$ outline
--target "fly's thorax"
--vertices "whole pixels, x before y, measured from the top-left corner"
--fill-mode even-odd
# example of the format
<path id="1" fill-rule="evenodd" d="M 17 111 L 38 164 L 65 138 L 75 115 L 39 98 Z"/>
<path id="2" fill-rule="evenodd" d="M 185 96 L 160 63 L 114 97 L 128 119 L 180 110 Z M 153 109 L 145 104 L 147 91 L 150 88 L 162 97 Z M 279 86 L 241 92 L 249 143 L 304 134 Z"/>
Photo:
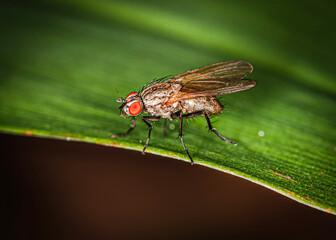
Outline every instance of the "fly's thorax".
<path id="1" fill-rule="evenodd" d="M 146 108 L 151 107 L 159 106 L 167 102 L 171 96 L 177 93 L 181 87 L 179 84 L 159 83 L 155 83 L 144 89 L 141 95 L 141 96 L 146 107 Z"/>
<path id="2" fill-rule="evenodd" d="M 140 114 L 144 111 L 144 106 L 143 102 L 141 98 L 137 92 L 132 92 L 126 97 L 125 102 L 123 109 L 123 114 L 125 114 L 131 116 L 136 116 Z"/>
<path id="3" fill-rule="evenodd" d="M 181 85 L 177 84 L 163 83 L 155 83 L 144 89 L 141 95 L 142 98 L 146 106 L 149 102 L 149 104 L 154 104 L 152 105 L 163 103 L 161 102 L 166 102 L 171 96 L 175 94 L 181 89 Z"/>
<path id="4" fill-rule="evenodd" d="M 181 88 L 181 84 L 161 83 L 155 83 L 143 90 L 141 97 L 147 112 L 154 116 L 158 116 L 170 119 L 170 115 L 175 112 L 179 110 L 178 103 L 175 103 L 167 105 L 166 103 L 174 94 L 178 93 Z"/>

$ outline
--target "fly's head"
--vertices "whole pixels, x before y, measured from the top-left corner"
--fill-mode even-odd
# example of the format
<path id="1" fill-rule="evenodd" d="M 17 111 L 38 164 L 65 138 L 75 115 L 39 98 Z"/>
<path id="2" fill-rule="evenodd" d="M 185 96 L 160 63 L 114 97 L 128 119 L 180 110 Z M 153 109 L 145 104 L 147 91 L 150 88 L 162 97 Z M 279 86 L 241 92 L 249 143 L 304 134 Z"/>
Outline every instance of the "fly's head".
<path id="1" fill-rule="evenodd" d="M 136 116 L 140 114 L 141 114 L 144 109 L 142 100 L 138 93 L 136 92 L 131 92 L 131 93 L 127 95 L 126 99 L 121 99 L 123 98 L 117 99 L 117 102 L 122 102 L 122 105 L 118 108 L 122 111 L 122 115 Z"/>

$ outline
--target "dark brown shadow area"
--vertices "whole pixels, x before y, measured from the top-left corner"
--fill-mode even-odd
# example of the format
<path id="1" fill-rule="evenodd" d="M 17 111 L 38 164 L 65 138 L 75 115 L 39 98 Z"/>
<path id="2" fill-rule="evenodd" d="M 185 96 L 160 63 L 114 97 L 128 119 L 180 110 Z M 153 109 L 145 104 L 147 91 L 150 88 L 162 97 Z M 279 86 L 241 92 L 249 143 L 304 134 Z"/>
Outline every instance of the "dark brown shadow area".
<path id="1" fill-rule="evenodd" d="M 88 144 L 8 135 L 0 134 L 2 154 L 1 159 L 3 172 L 2 217 L 2 239 L 210 239 L 237 239 L 256 238 L 271 239 L 296 238 L 301 239 L 322 238 L 328 236 L 336 225 L 335 216 L 310 208 L 257 185 L 236 177 L 207 168 L 148 154 L 142 157 L 142 153 Z"/>

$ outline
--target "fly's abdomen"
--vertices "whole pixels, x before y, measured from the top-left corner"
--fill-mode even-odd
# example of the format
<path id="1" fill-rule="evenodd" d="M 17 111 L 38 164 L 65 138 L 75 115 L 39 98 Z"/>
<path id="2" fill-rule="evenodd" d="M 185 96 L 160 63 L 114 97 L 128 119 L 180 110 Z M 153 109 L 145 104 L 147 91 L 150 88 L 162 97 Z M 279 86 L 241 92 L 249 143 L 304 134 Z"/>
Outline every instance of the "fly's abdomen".
<path id="1" fill-rule="evenodd" d="M 207 114 L 211 115 L 212 114 L 218 114 L 222 112 L 223 111 L 223 107 L 220 103 L 216 98 L 217 97 L 209 96 L 205 96 L 207 97 L 202 97 L 190 99 L 181 100 L 180 102 L 183 109 L 183 112 L 188 113 L 192 113 L 202 111 L 204 110 Z"/>

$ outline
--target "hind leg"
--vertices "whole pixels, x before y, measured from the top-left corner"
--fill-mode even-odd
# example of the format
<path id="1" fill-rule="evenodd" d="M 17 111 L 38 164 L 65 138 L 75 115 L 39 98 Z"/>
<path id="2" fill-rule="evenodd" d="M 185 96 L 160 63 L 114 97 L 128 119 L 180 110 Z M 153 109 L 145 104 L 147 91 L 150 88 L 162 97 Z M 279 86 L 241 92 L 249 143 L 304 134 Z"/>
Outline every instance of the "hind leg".
<path id="1" fill-rule="evenodd" d="M 208 126 L 210 131 L 211 131 L 217 135 L 218 137 L 227 142 L 232 144 L 237 145 L 237 143 L 228 139 L 224 137 L 215 130 L 215 128 L 213 128 L 209 117 L 204 111 L 203 113 L 207 121 Z"/>
<path id="2" fill-rule="evenodd" d="M 183 115 L 183 118 L 191 118 L 203 115 L 206 119 L 210 132 L 211 131 L 217 135 L 218 137 L 227 142 L 232 144 L 237 145 L 237 143 L 228 139 L 224 137 L 216 131 L 216 130 L 212 125 L 208 114 L 204 111 L 200 111 L 196 112 Z M 171 115 L 173 119 L 177 117 L 178 112 Z"/>

